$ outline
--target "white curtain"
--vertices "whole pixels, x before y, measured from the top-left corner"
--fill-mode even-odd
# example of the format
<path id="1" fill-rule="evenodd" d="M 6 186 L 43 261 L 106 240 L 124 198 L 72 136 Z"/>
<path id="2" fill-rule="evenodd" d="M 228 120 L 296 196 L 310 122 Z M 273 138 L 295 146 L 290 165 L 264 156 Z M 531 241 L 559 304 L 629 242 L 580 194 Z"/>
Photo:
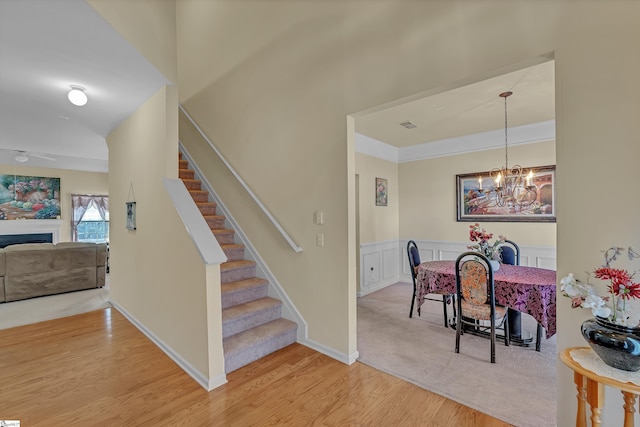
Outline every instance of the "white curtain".
<path id="1" fill-rule="evenodd" d="M 73 213 L 72 218 L 72 241 L 77 241 L 78 238 L 77 227 L 81 221 L 86 211 L 93 201 L 102 219 L 105 221 L 109 206 L 108 196 L 98 195 L 82 195 L 72 194 L 72 209 Z"/>

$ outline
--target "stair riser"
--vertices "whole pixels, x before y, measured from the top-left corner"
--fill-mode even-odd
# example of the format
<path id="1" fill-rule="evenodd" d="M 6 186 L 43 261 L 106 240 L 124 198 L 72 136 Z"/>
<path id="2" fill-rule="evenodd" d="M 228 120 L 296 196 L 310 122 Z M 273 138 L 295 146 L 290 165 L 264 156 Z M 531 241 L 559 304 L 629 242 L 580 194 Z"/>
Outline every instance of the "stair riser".
<path id="1" fill-rule="evenodd" d="M 225 356 L 225 372 L 228 373 L 238 369 L 261 358 L 296 342 L 297 336 L 297 331 L 295 328 L 270 339 L 265 343 L 259 345 L 248 347 L 239 352 L 230 356 Z"/>
<path id="2" fill-rule="evenodd" d="M 244 249 L 234 249 L 232 250 L 223 248 L 224 252 L 227 257 L 228 261 L 235 261 L 244 259 Z"/>
<path id="3" fill-rule="evenodd" d="M 195 202 L 207 202 L 208 200 L 208 192 L 204 191 L 192 191 L 194 190 L 190 191 L 189 192 Z"/>
<path id="4" fill-rule="evenodd" d="M 180 169 L 179 172 L 179 178 L 182 179 L 194 179 L 195 172 L 193 170 L 185 169 Z"/>
<path id="5" fill-rule="evenodd" d="M 224 223 L 225 222 L 224 218 L 205 218 L 206 221 L 208 225 L 211 229 L 218 229 L 225 228 Z"/>
<path id="6" fill-rule="evenodd" d="M 187 169 L 188 167 L 188 161 L 186 160 L 179 160 L 178 164 L 178 168 L 181 169 Z"/>
<path id="7" fill-rule="evenodd" d="M 216 206 L 202 205 L 198 205 L 198 208 L 203 216 L 212 215 L 216 215 L 216 211 L 217 207 Z"/>
<path id="8" fill-rule="evenodd" d="M 227 271 L 221 271 L 221 283 L 230 283 L 236 281 L 248 279 L 252 278 L 256 276 L 256 270 L 255 266 L 250 266 Z"/>
<path id="9" fill-rule="evenodd" d="M 244 289 L 236 292 L 224 293 L 222 296 L 222 307 L 223 309 L 237 305 L 242 304 L 262 298 L 268 297 L 268 285 L 266 282 L 265 284 L 249 289 Z"/>
<path id="10" fill-rule="evenodd" d="M 277 319 L 281 317 L 281 305 L 267 309 L 254 312 L 240 318 L 232 320 L 234 321 L 223 322 L 223 338 L 229 337 L 238 333 L 243 332 L 255 327 Z"/>
<path id="11" fill-rule="evenodd" d="M 217 240 L 220 244 L 230 244 L 234 243 L 234 233 L 228 233 L 220 234 L 216 233 L 214 235 Z"/>
<path id="12" fill-rule="evenodd" d="M 201 181 L 197 180 L 183 180 L 183 182 L 188 190 L 201 190 Z"/>

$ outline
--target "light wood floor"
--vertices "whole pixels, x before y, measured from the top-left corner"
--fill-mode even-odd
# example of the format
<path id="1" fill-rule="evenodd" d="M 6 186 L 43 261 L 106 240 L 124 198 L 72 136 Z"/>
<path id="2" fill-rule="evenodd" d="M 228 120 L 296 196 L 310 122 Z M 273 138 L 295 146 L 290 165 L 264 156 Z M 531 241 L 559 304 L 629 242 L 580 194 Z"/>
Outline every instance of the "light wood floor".
<path id="1" fill-rule="evenodd" d="M 139 331 L 113 308 L 74 316 L 0 331 L 0 419 L 19 419 L 23 426 L 54 426 L 297 426 L 317 425 L 334 426 L 508 426 L 500 421 L 357 362 L 349 367 L 297 343 L 228 375 L 228 383 L 210 392 L 203 389 Z"/>

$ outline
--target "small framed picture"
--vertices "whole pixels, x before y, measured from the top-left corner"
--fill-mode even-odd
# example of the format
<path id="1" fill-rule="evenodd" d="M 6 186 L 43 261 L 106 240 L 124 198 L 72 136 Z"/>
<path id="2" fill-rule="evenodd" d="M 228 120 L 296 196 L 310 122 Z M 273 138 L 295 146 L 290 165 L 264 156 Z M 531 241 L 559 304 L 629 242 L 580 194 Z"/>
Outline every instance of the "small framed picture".
<path id="1" fill-rule="evenodd" d="M 375 193 L 376 201 L 376 206 L 388 206 L 388 184 L 387 179 L 381 178 L 376 178 L 376 183 L 375 181 L 376 187 Z"/>
<path id="2" fill-rule="evenodd" d="M 126 213 L 127 211 L 126 228 L 129 230 L 136 230 L 136 202 L 127 202 L 126 205 L 127 208 Z"/>

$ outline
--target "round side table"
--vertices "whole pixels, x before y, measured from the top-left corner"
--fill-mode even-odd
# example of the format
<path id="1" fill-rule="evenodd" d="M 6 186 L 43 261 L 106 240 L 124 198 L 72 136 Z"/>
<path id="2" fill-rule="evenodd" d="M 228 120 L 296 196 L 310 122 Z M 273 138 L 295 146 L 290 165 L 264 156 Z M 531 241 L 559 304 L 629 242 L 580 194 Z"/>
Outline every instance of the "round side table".
<path id="1" fill-rule="evenodd" d="M 640 395 L 640 386 L 630 382 L 625 382 L 599 374 L 582 366 L 571 357 L 571 351 L 578 351 L 593 352 L 589 347 L 571 347 L 563 350 L 560 354 L 560 358 L 563 363 L 574 371 L 574 381 L 576 385 L 578 404 L 576 420 L 576 427 L 587 427 L 586 412 L 586 403 L 589 403 L 591 410 L 591 422 L 593 427 L 601 427 L 601 421 L 602 409 L 604 405 L 604 385 L 620 389 L 624 397 L 624 427 L 634 427 L 634 407 L 636 400 L 636 395 Z M 599 361 L 604 366 L 604 362 Z"/>

